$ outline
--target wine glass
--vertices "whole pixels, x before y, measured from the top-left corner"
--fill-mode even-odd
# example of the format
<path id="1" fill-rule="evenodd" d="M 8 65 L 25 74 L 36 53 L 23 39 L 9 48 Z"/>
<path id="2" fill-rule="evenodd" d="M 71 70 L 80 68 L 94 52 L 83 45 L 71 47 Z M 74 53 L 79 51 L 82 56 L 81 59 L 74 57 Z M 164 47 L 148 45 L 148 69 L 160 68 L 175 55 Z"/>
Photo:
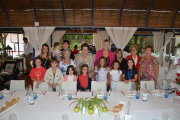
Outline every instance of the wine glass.
<path id="1" fill-rule="evenodd" d="M 68 115 L 67 113 L 63 113 L 62 116 L 62 120 L 69 120 Z"/>
<path id="2" fill-rule="evenodd" d="M 26 97 L 28 94 L 29 87 L 26 87 Z"/>
<path id="3" fill-rule="evenodd" d="M 9 120 L 17 120 L 17 117 L 15 113 L 11 113 L 9 116 Z"/>
<path id="4" fill-rule="evenodd" d="M 168 113 L 165 112 L 161 114 L 161 120 L 169 120 L 169 116 Z"/>

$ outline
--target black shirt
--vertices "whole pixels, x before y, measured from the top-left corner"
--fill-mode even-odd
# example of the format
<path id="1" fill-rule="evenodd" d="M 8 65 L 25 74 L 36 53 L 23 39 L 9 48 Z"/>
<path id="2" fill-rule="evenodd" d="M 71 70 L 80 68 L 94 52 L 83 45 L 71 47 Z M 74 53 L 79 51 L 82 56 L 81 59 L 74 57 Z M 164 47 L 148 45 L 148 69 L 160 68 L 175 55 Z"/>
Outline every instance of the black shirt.
<path id="1" fill-rule="evenodd" d="M 129 80 L 129 77 L 130 77 L 130 79 L 134 79 L 136 74 L 139 74 L 137 73 L 137 70 L 132 70 L 133 69 L 123 70 L 123 73 L 122 74 L 125 74 L 125 78 L 126 80 Z M 129 74 L 128 74 L 128 71 L 129 71 Z M 130 76 L 128 77 L 128 76 Z"/>
<path id="2" fill-rule="evenodd" d="M 120 70 L 123 71 L 127 63 L 126 64 L 126 60 L 127 59 L 123 58 L 120 64 Z M 115 60 L 117 61 L 116 57 Z"/>
<path id="3" fill-rule="evenodd" d="M 74 54 L 71 50 L 71 53 L 70 58 L 74 60 Z M 61 49 L 62 52 L 64 49 Z"/>

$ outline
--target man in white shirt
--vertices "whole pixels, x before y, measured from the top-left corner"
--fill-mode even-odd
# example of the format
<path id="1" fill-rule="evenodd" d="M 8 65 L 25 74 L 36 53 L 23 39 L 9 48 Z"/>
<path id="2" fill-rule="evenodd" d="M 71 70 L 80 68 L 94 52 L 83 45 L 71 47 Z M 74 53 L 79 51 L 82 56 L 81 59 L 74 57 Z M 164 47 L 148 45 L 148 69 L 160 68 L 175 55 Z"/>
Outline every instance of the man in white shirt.
<path id="1" fill-rule="evenodd" d="M 33 53 L 33 49 L 29 42 L 28 43 L 28 39 L 25 37 L 24 36 L 23 40 L 25 44 L 24 47 L 24 52 L 23 56 L 25 56 L 26 60 L 27 73 L 25 74 L 28 75 L 29 74 L 32 68 L 30 64 L 31 59 L 32 61 Z"/>

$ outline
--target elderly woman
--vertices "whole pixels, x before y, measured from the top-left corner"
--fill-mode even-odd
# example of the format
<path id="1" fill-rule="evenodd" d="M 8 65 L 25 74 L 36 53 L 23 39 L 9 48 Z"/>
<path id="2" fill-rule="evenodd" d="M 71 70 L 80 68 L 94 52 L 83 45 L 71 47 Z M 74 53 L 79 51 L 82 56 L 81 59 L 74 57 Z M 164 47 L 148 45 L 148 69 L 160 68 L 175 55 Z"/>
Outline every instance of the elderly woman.
<path id="1" fill-rule="evenodd" d="M 109 71 L 111 69 L 113 61 L 115 60 L 114 52 L 113 52 L 109 50 L 110 44 L 108 39 L 105 39 L 103 42 L 103 49 L 98 51 L 96 55 L 96 60 L 95 58 L 94 66 L 97 66 L 98 65 L 98 61 L 101 56 L 104 56 L 106 60 L 106 63 L 109 68 Z"/>
<path id="2" fill-rule="evenodd" d="M 81 45 L 82 54 L 79 54 L 77 58 L 77 67 L 78 75 L 80 75 L 81 66 L 84 64 L 87 64 L 89 69 L 88 70 L 89 77 L 91 77 L 91 73 L 93 72 L 94 68 L 94 60 L 91 54 L 88 54 L 89 49 L 89 45 L 86 43 L 85 43 Z"/>
<path id="3" fill-rule="evenodd" d="M 64 80 L 64 78 L 60 69 L 58 69 L 57 65 L 58 67 L 58 62 L 57 58 L 52 58 L 51 61 L 51 66 L 53 67 L 51 67 L 47 70 L 45 75 L 44 77 L 44 81 L 48 84 L 49 88 L 48 87 L 49 91 L 59 91 L 59 86 Z"/>
<path id="4" fill-rule="evenodd" d="M 64 77 L 66 74 L 67 67 L 70 65 L 74 65 L 72 66 L 76 67 L 76 64 L 74 60 L 70 58 L 71 52 L 71 50 L 69 49 L 64 49 L 63 52 L 63 58 L 59 63 L 59 67 L 61 70 Z"/>
<path id="5" fill-rule="evenodd" d="M 154 58 L 151 54 L 153 50 L 153 47 L 151 45 L 147 45 L 145 48 L 145 57 L 141 59 L 140 63 L 139 74 L 140 72 L 139 76 L 139 80 L 144 81 L 154 81 L 154 85 L 157 86 L 157 80 L 159 72 L 159 64 L 155 57 Z"/>
<path id="6" fill-rule="evenodd" d="M 131 55 L 130 55 L 126 57 L 126 61 L 130 58 L 132 58 L 134 60 L 136 69 L 137 69 L 138 72 L 139 70 L 139 65 L 140 67 L 139 63 L 142 58 L 142 57 L 137 55 L 138 49 L 139 48 L 135 45 L 131 45 L 130 48 Z"/>
<path id="7" fill-rule="evenodd" d="M 64 40 L 62 44 L 63 49 L 60 50 L 63 51 L 65 49 L 69 49 L 70 47 L 70 42 L 68 40 Z M 71 50 L 70 58 L 74 60 L 74 54 Z"/>
<path id="8" fill-rule="evenodd" d="M 123 58 L 123 53 L 121 49 L 116 49 L 115 54 L 116 59 L 115 57 L 115 59 L 119 62 L 120 68 L 120 70 L 124 70 L 126 64 L 126 60 L 127 59 Z"/>

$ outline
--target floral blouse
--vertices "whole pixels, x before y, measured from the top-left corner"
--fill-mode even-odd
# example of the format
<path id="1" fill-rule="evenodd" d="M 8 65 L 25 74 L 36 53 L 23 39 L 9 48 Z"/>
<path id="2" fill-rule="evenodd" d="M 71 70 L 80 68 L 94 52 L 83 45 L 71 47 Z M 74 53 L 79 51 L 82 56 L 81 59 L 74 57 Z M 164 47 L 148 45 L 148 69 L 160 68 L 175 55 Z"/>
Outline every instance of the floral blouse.
<path id="1" fill-rule="evenodd" d="M 155 65 L 158 65 L 159 64 L 155 57 L 152 57 L 149 61 L 145 61 L 143 57 L 139 63 L 141 66 L 141 72 L 140 75 L 141 73 L 141 78 L 139 78 L 143 81 L 151 81 L 155 80 L 156 72 Z"/>

